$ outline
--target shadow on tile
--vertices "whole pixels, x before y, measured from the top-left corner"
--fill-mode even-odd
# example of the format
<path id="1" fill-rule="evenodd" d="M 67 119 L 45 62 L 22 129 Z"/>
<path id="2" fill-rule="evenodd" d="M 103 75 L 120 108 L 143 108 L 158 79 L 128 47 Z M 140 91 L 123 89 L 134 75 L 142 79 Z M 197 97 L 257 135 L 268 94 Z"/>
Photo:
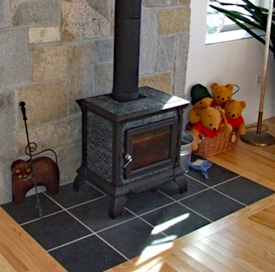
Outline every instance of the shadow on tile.
<path id="1" fill-rule="evenodd" d="M 49 252 L 52 256 L 70 272 L 76 272 L 87 271 L 100 272 L 117 265 L 126 261 L 126 259 L 110 247 L 104 242 L 96 236 L 92 235 L 92 236 L 86 238 L 78 241 L 72 244 L 67 245 L 63 247 Z"/>

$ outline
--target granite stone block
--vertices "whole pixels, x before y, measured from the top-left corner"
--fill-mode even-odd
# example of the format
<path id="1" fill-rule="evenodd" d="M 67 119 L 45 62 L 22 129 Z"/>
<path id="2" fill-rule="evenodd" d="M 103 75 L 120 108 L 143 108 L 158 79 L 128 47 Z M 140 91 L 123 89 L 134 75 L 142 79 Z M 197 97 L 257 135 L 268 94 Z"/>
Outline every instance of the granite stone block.
<path id="1" fill-rule="evenodd" d="M 179 0 L 179 3 L 182 5 L 190 5 L 191 0 Z"/>
<path id="2" fill-rule="evenodd" d="M 87 4 L 93 9 L 100 14 L 101 14 L 106 18 L 110 18 L 110 0 L 100 0 L 102 1 L 94 0 L 86 0 Z"/>
<path id="3" fill-rule="evenodd" d="M 53 79 L 57 79 L 65 77 L 67 73 L 67 46 L 53 46 L 51 47 L 46 47 L 36 48 L 33 53 L 33 81 L 40 81 Z"/>
<path id="4" fill-rule="evenodd" d="M 68 47 L 68 79 L 69 109 L 70 113 L 81 111 L 75 100 L 94 95 L 94 54 L 95 48 L 94 43 L 85 43 L 83 44 L 76 44 Z"/>
<path id="5" fill-rule="evenodd" d="M 143 5 L 146 7 L 162 7 L 171 6 L 175 6 L 179 5 L 179 0 L 143 0 Z"/>
<path id="6" fill-rule="evenodd" d="M 184 34 L 177 35 L 176 42 L 176 50 L 175 65 L 174 76 L 173 93 L 181 97 L 185 97 L 185 90 L 186 74 L 186 70 L 188 58 L 189 44 L 189 33 L 182 33 Z"/>
<path id="7" fill-rule="evenodd" d="M 15 26 L 22 26 L 20 25 L 29 26 L 54 25 L 59 24 L 61 19 L 61 11 L 60 13 L 61 8 L 59 0 L 47 0 L 39 1 L 41 0 L 29 1 L 17 1 L 12 2 L 11 6 L 12 24 Z"/>
<path id="8" fill-rule="evenodd" d="M 31 44 L 44 43 L 60 41 L 61 39 L 61 35 L 59 26 L 55 25 L 57 26 L 45 27 L 30 27 L 28 30 L 29 43 Z"/>
<path id="9" fill-rule="evenodd" d="M 140 58 L 139 71 L 140 75 L 143 75 L 153 73 L 155 70 L 157 58 L 158 35 L 158 15 L 156 11 L 152 10 L 149 11 L 146 11 L 142 12 L 141 26 L 140 49 Z"/>
<path id="10" fill-rule="evenodd" d="M 15 116 L 16 108 L 15 95 L 12 90 L 4 90 L 6 91 L 0 89 L 0 204 L 11 201 L 11 172 L 10 167 L 12 163 L 15 159 L 17 152 L 15 141 L 16 135 L 16 120 Z"/>
<path id="11" fill-rule="evenodd" d="M 166 73 L 159 74 L 146 76 L 140 78 L 139 81 L 139 86 L 147 86 L 161 91 L 165 92 L 169 94 L 172 94 L 172 81 L 171 74 L 168 72 Z"/>
<path id="12" fill-rule="evenodd" d="M 11 30 L 0 31 L 0 83 L 0 87 L 6 87 L 20 85 L 26 83 L 30 81 L 31 69 L 31 62 L 28 47 L 27 35 L 26 30 L 22 29 L 9 29 Z"/>
<path id="13" fill-rule="evenodd" d="M 110 93 L 112 92 L 113 84 L 113 63 L 105 63 L 103 64 L 97 64 L 95 68 L 95 79 L 96 83 L 95 90 L 95 95 Z"/>
<path id="14" fill-rule="evenodd" d="M 108 36 L 110 33 L 111 20 L 110 17 L 110 5 L 108 0 L 97 1 L 93 0 L 62 0 L 62 41 L 69 41 L 85 39 Z"/>
<path id="15" fill-rule="evenodd" d="M 48 148 L 55 149 L 61 147 L 67 147 L 75 144 L 81 141 L 81 116 L 77 115 L 69 118 L 63 119 L 61 121 L 48 123 L 29 129 L 29 134 L 30 140 L 37 144 L 37 152 Z M 25 131 L 22 129 L 17 135 L 17 142 L 18 150 L 19 154 L 23 155 L 25 151 L 25 147 L 27 144 Z"/>
<path id="16" fill-rule="evenodd" d="M 67 91 L 66 89 L 67 85 L 66 81 L 60 81 L 56 82 L 41 84 L 36 84 L 28 86 L 23 86 L 19 88 L 18 93 L 18 97 L 19 101 L 25 101 L 26 105 L 28 121 L 28 125 L 29 127 L 61 118 L 65 117 L 67 113 Z M 24 127 L 23 121 L 20 114 L 19 118 L 20 122 L 19 123 L 20 127 Z"/>
<path id="17" fill-rule="evenodd" d="M 159 38 L 157 61 L 157 71 L 159 72 L 163 72 L 168 71 L 173 69 L 175 58 L 175 37 L 173 36 L 163 36 Z"/>
<path id="18" fill-rule="evenodd" d="M 178 33 L 187 32 L 189 31 L 190 23 L 190 9 L 180 8 L 176 8 L 172 9 L 166 9 L 160 10 L 159 15 L 159 32 L 158 30 L 159 35 L 166 35 Z"/>
<path id="19" fill-rule="evenodd" d="M 1 0 L 0 3 L 0 28 L 8 27 L 10 24 L 10 5 L 9 0 Z"/>
<path id="20" fill-rule="evenodd" d="M 101 63 L 112 62 L 113 60 L 114 54 L 114 40 L 112 39 L 103 39 L 105 40 L 100 40 L 95 42 L 96 48 L 96 59 L 97 63 Z"/>
<path id="21" fill-rule="evenodd" d="M 15 96 L 14 92 L 10 91 L 0 91 L 0 145 L 0 157 L 2 157 L 6 154 L 10 154 L 14 153 L 15 144 L 15 134 L 16 122 L 15 115 L 16 109 L 15 100 Z"/>

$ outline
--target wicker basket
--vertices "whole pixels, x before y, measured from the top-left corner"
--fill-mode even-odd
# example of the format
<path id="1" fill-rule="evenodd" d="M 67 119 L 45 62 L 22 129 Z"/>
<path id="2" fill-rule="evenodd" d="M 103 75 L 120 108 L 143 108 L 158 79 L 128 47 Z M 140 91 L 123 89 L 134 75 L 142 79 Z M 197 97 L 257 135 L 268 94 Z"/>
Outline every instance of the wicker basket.
<path id="1" fill-rule="evenodd" d="M 234 131 L 233 131 L 229 134 L 224 134 L 220 133 L 217 137 L 213 138 L 209 138 L 205 137 L 206 138 L 202 139 L 197 150 L 193 151 L 193 154 L 204 157 L 208 156 L 212 156 L 231 150 L 235 148 L 239 139 L 239 138 L 238 134 Z"/>

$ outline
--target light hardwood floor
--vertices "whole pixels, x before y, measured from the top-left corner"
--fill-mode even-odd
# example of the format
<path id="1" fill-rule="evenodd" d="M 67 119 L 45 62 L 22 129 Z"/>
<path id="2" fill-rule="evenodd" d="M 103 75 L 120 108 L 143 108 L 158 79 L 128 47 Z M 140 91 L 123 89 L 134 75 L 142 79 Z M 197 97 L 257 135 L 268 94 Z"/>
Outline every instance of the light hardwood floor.
<path id="1" fill-rule="evenodd" d="M 171 243 L 166 243 L 150 251 L 146 251 L 141 256 L 108 270 L 109 272 L 150 271 L 216 271 L 220 272 L 229 271 L 275 271 L 275 195 L 273 195 L 189 234 Z M 60 272 L 66 270 L 60 265 L 39 245 L 12 219 L 0 208 L 0 272 L 31 271 L 37 272 L 48 271 Z M 212 161 L 218 164 L 269 188 L 275 190 L 275 146 L 262 148 L 250 146 L 240 141 L 235 150 L 211 158 Z M 264 122 L 269 126 L 269 132 L 275 136 L 275 117 Z"/>
<path id="2" fill-rule="evenodd" d="M 244 141 L 239 141 L 237 147 L 233 150 L 212 157 L 208 159 L 215 163 L 252 180 L 273 190 L 275 190 L 275 145 L 264 147 L 256 147 L 243 142 Z M 275 116 L 263 122 L 268 128 L 268 133 L 275 137 Z M 253 129 L 255 132 L 256 128 Z"/>
<path id="3" fill-rule="evenodd" d="M 250 272 L 257 271 L 275 271 L 275 195 L 272 195 L 241 210 L 180 238 L 171 244 L 167 243 L 159 248 L 155 247 L 152 252 L 145 252 L 140 256 L 123 264 L 108 270 L 108 272 L 151 271 L 151 272 L 194 271 L 215 271 L 219 272 L 230 271 Z M 213 162 L 250 179 L 275 191 L 275 145 L 267 147 L 255 147 L 239 141 L 237 146 L 234 150 L 209 158 Z M 264 122 L 269 128 L 269 133 L 275 136 L 275 117 Z"/>
<path id="4" fill-rule="evenodd" d="M 22 228 L 0 207 L 0 271 L 3 272 L 48 272 L 52 271 L 57 272 L 65 272 L 66 270 L 50 255 Z"/>

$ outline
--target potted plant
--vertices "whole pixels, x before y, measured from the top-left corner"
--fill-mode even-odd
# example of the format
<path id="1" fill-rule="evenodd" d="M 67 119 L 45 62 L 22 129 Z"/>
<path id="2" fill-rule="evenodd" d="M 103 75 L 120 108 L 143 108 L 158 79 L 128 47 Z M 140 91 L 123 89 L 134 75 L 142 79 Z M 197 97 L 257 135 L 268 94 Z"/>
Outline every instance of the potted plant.
<path id="1" fill-rule="evenodd" d="M 237 25 L 241 28 L 245 30 L 252 36 L 265 45 L 265 40 L 262 36 L 255 32 L 255 29 L 259 29 L 265 32 L 266 30 L 268 15 L 268 9 L 261 7 L 256 6 L 248 0 L 240 0 L 244 3 L 239 4 L 219 1 L 217 0 L 210 0 L 213 4 L 210 5 L 210 7 L 218 11 L 223 13 Z M 275 19 L 275 13 L 273 8 L 272 20 L 272 24 L 270 38 L 271 44 L 270 42 L 269 48 L 274 54 L 275 34 L 275 24 L 273 20 Z M 237 7 L 241 8 L 238 11 L 234 10 L 230 10 L 230 7 Z M 275 4 L 272 5 L 275 6 Z"/>
<path id="2" fill-rule="evenodd" d="M 266 78 L 267 74 L 268 58 L 269 48 L 273 53 L 274 58 L 275 56 L 274 52 L 275 38 L 275 29 L 274 20 L 275 16 L 274 11 L 274 0 L 270 0 L 270 4 L 269 9 L 258 7 L 253 4 L 247 0 L 241 0 L 243 4 L 230 3 L 226 3 L 215 0 L 209 0 L 216 4 L 214 5 L 209 5 L 213 8 L 223 13 L 230 19 L 235 22 L 238 26 L 245 30 L 249 33 L 255 38 L 264 44 L 265 44 L 264 62 L 261 86 L 261 91 L 259 111 L 257 127 L 257 131 L 250 131 L 241 137 L 242 140 L 247 143 L 258 146 L 264 146 L 271 145 L 275 144 L 275 137 L 272 135 L 261 131 L 262 125 L 263 113 L 264 101 Z M 256 28 L 261 30 L 266 31 L 266 40 L 252 30 Z M 232 10 L 230 10 L 230 6 L 236 6 L 244 10 L 244 12 Z M 225 6 L 229 7 L 227 10 L 217 5 L 218 2 L 221 6 Z M 267 41 L 267 44 L 264 42 Z"/>

